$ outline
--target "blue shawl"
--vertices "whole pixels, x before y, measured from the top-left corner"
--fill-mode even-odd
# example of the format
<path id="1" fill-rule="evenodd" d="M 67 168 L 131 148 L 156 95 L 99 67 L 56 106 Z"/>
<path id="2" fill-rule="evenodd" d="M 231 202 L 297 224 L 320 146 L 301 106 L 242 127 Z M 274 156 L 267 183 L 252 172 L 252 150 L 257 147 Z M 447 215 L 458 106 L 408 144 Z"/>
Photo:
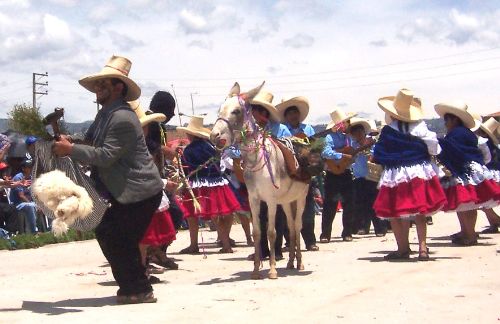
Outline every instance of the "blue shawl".
<path id="1" fill-rule="evenodd" d="M 453 128 L 444 138 L 438 140 L 442 150 L 438 157 L 441 163 L 451 172 L 453 176 L 463 176 L 470 173 L 469 166 L 470 162 L 474 161 L 480 164 L 484 164 L 484 161 L 481 152 L 478 147 L 478 138 L 473 132 L 462 126 Z"/>
<path id="2" fill-rule="evenodd" d="M 186 174 L 187 174 L 195 170 L 202 165 L 215 156 L 217 152 L 213 146 L 206 140 L 200 139 L 195 139 L 184 149 L 183 158 L 183 164 L 186 168 Z M 192 175 L 190 179 L 193 180 L 201 178 L 208 178 L 209 181 L 221 181 L 221 174 L 220 170 L 217 166 L 215 161 L 210 163 Z"/>
<path id="3" fill-rule="evenodd" d="M 375 144 L 373 156 L 376 163 L 380 164 L 386 168 L 392 168 L 404 166 L 410 166 L 430 162 L 430 156 L 428 152 L 427 146 L 423 140 L 413 135 L 400 132 L 388 126 L 384 126 L 381 132 L 378 142 Z"/>

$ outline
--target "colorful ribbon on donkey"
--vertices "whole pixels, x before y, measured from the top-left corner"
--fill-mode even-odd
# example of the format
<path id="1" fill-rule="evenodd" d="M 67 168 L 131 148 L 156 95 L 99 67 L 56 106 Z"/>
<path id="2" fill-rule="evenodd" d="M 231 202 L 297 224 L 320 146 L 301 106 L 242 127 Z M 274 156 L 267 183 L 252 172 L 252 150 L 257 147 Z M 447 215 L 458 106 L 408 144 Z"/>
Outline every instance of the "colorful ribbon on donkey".
<path id="1" fill-rule="evenodd" d="M 270 160 L 270 153 L 267 148 L 266 143 L 266 139 L 270 136 L 266 129 L 262 130 L 259 127 L 256 123 L 251 113 L 251 106 L 248 104 L 243 96 L 239 96 L 238 98 L 240 106 L 243 107 L 244 113 L 244 124 L 249 126 L 254 140 L 256 144 L 256 150 L 262 149 L 262 153 L 264 158 L 264 163 L 269 173 L 273 185 L 276 189 L 280 189 L 276 184 L 275 177 L 272 168 Z M 246 132 L 245 127 L 242 131 L 243 143 L 247 143 L 246 140 Z M 258 137 L 256 138 L 257 134 L 260 134 L 262 138 L 262 143 L 258 146 Z"/>

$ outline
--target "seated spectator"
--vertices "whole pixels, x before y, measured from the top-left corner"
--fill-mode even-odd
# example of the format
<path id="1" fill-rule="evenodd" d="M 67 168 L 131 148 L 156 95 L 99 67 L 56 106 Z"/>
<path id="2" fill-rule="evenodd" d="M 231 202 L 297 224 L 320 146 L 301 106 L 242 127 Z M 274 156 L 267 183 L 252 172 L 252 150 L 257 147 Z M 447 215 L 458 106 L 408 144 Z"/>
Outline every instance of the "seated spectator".
<path id="1" fill-rule="evenodd" d="M 24 160 L 21 164 L 21 172 L 14 176 L 12 180 L 14 183 L 21 182 L 17 186 L 12 188 L 10 194 L 10 202 L 15 206 L 18 211 L 21 211 L 25 214 L 26 220 L 29 226 L 29 230 L 34 234 L 38 234 L 38 230 L 36 224 L 36 205 L 33 201 L 31 195 L 30 188 L 31 180 L 32 160 Z"/>

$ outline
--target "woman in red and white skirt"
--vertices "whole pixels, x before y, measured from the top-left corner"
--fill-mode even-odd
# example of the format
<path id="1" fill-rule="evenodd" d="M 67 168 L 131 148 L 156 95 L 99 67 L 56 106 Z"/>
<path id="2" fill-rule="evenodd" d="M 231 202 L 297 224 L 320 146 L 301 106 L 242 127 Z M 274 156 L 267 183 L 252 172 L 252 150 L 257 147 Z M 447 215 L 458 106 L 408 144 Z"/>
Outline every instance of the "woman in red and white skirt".
<path id="1" fill-rule="evenodd" d="M 191 242 L 190 246 L 179 252 L 183 254 L 194 254 L 199 253 L 198 240 L 198 219 L 215 220 L 222 245 L 221 253 L 232 253 L 229 235 L 233 221 L 233 213 L 241 210 L 241 206 L 230 187 L 228 181 L 221 173 L 216 156 L 217 151 L 209 141 L 210 130 L 203 127 L 203 117 L 192 116 L 188 127 L 177 127 L 179 131 L 186 133 L 190 143 L 184 150 L 182 156 L 182 164 L 188 177 L 190 188 L 185 188 L 183 193 L 181 202 L 184 215 L 188 222 Z M 200 209 L 195 208 L 198 201 Z"/>
<path id="2" fill-rule="evenodd" d="M 475 231 L 475 225 L 477 217 L 477 209 L 483 208 L 488 209 L 497 205 L 500 198 L 500 187 L 496 182 L 493 174 L 485 165 L 485 161 L 480 149 L 477 136 L 470 129 L 475 126 L 474 118 L 468 110 L 468 105 L 461 103 L 442 103 L 435 106 L 436 112 L 444 119 L 448 134 L 439 142 L 442 150 L 438 157 L 441 163 L 451 172 L 451 176 L 443 179 L 442 183 L 447 197 L 448 202 L 444 209 L 446 211 L 456 211 L 460 223 L 461 231 L 451 237 L 452 243 L 464 246 L 477 245 L 477 235 Z"/>
<path id="3" fill-rule="evenodd" d="M 383 258 L 387 260 L 408 259 L 411 252 L 409 245 L 409 237 L 410 220 L 414 220 L 416 224 L 419 243 L 419 253 L 418 260 L 425 261 L 429 259 L 428 249 L 426 243 L 427 226 L 425 218 L 440 210 L 446 202 L 446 198 L 438 178 L 438 168 L 431 160 L 431 156 L 440 152 L 436 134 L 428 129 L 423 119 L 423 112 L 420 100 L 413 98 L 413 93 L 409 90 L 403 89 L 398 92 L 397 96 L 385 97 L 378 100 L 379 107 L 387 113 L 388 124 L 382 128 L 378 142 L 375 144 L 373 157 L 375 162 L 382 165 L 383 169 L 379 183 L 379 192 L 373 207 L 376 213 L 377 217 L 390 220 L 391 226 L 397 242 L 398 250 L 390 253 Z"/>

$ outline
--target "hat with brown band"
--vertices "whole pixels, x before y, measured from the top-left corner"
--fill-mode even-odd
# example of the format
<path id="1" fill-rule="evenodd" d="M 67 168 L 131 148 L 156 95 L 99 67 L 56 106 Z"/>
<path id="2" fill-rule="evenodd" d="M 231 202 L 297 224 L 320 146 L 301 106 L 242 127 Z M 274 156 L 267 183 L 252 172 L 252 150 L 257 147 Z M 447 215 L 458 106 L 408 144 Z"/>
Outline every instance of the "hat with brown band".
<path id="1" fill-rule="evenodd" d="M 140 87 L 131 79 L 128 76 L 132 65 L 131 61 L 124 57 L 117 56 L 113 55 L 102 69 L 98 73 L 81 78 L 79 82 L 82 86 L 91 92 L 95 93 L 95 82 L 102 79 L 113 78 L 121 80 L 127 87 L 127 92 L 124 99 L 127 101 L 132 101 L 137 99 L 140 97 L 141 91 Z"/>

